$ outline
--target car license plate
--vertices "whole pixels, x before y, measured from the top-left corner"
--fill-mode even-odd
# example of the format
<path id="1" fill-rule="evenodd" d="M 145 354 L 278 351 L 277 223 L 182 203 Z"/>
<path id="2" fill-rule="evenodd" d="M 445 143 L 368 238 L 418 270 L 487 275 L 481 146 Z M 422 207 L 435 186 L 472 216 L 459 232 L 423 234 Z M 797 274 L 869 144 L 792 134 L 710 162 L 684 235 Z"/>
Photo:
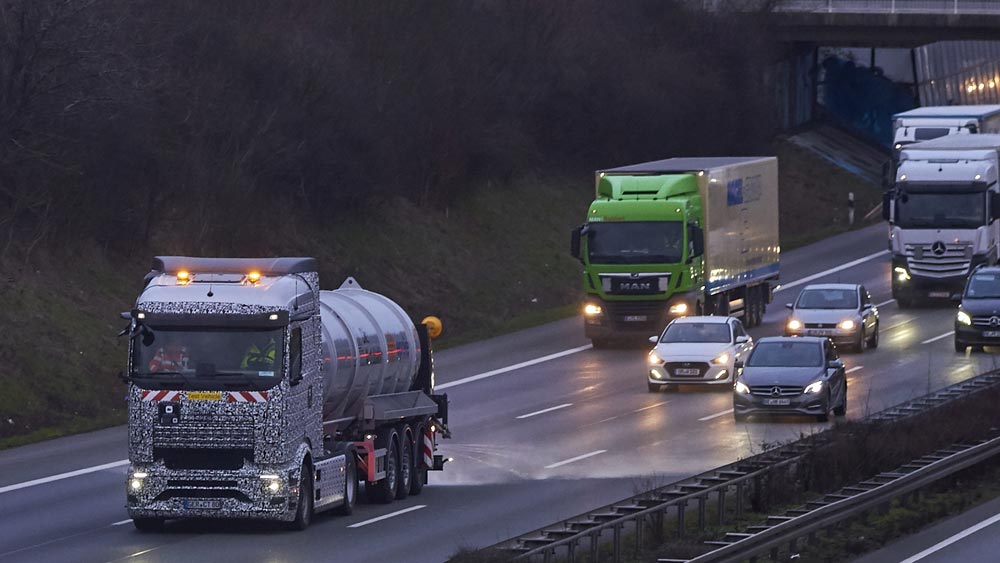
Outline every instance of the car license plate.
<path id="1" fill-rule="evenodd" d="M 784 398 L 779 398 L 775 399 L 764 399 L 762 404 L 769 406 L 785 406 L 790 405 L 790 399 Z"/>
<path id="2" fill-rule="evenodd" d="M 948 298 L 950 297 L 950 293 L 946 291 L 937 291 L 933 292 L 929 292 L 928 296 L 931 298 Z"/>
<path id="3" fill-rule="evenodd" d="M 814 336 L 830 336 L 834 334 L 834 330 L 820 329 L 810 329 L 806 331 L 807 335 Z"/>
<path id="4" fill-rule="evenodd" d="M 1000 331 L 985 331 L 981 334 L 986 338 L 995 338 L 1000 337 Z"/>
<path id="5" fill-rule="evenodd" d="M 189 499 L 181 499 L 182 506 L 186 509 L 209 509 L 213 510 L 221 508 L 221 500 Z"/>
<path id="6" fill-rule="evenodd" d="M 696 368 L 676 368 L 674 371 L 675 375 L 684 376 L 695 376 L 700 375 L 700 370 Z"/>
<path id="7" fill-rule="evenodd" d="M 624 322 L 644 322 L 648 319 L 646 315 L 628 315 L 624 317 Z"/>

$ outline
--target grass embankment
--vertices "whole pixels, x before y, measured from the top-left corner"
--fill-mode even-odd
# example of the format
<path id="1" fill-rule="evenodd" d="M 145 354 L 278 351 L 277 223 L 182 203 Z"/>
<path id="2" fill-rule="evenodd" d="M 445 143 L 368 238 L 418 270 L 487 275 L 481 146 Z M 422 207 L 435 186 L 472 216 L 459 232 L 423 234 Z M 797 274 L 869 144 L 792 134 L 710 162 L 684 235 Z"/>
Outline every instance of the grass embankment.
<path id="1" fill-rule="evenodd" d="M 286 255 L 315 255 L 320 261 L 324 288 L 336 288 L 346 276 L 353 276 L 366 288 L 390 295 L 417 319 L 431 313 L 442 317 L 446 331 L 438 346 L 445 347 L 574 315 L 580 298 L 580 265 L 568 255 L 569 230 L 583 219 L 593 191 L 588 174 L 574 180 L 545 184 L 525 181 L 513 186 L 485 186 L 471 192 L 444 210 L 429 210 L 399 198 L 361 205 L 319 233 L 289 221 L 259 231 Z M 128 257 L 114 256 L 84 242 L 70 242 L 63 249 L 34 253 L 29 264 L 0 263 L 0 378 L 5 392 L 0 395 L 0 448 L 81 432 L 124 422 L 124 387 L 114 375 L 124 367 L 126 343 L 115 336 L 123 325 L 117 312 L 130 309 L 153 254 L 186 253 L 167 233 L 159 234 L 153 248 Z M 780 161 L 782 246 L 787 249 L 846 229 L 846 192 L 855 191 L 861 210 L 878 197 L 876 187 L 866 187 L 845 173 L 785 142 L 775 144 Z"/>

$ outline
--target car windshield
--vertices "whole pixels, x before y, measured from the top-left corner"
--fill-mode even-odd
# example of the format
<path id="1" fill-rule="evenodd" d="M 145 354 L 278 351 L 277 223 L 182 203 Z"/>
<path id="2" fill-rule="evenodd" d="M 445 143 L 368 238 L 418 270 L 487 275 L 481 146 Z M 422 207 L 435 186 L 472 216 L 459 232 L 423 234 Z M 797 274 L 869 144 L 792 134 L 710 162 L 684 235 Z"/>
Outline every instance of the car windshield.
<path id="1" fill-rule="evenodd" d="M 651 263 L 677 263 L 681 261 L 684 241 L 683 223 L 678 221 L 663 221 L 659 222 L 624 222 L 588 223 L 588 256 L 591 263 L 618 264 Z"/>
<path id="2" fill-rule="evenodd" d="M 797 309 L 856 309 L 858 306 L 858 299 L 857 290 L 853 289 L 807 289 L 802 292 L 799 297 L 796 306 Z"/>
<path id="3" fill-rule="evenodd" d="M 895 224 L 902 228 L 974 228 L 984 225 L 986 219 L 985 196 L 984 192 L 947 192 L 947 187 L 942 187 L 942 193 L 907 193 L 895 201 Z M 963 185 L 957 187 L 967 189 Z"/>
<path id="4" fill-rule="evenodd" d="M 806 367 L 821 366 L 823 357 L 821 347 L 815 342 L 776 341 L 778 342 L 762 342 L 757 344 L 746 363 L 747 367 Z"/>
<path id="5" fill-rule="evenodd" d="M 728 323 L 687 322 L 681 323 L 676 322 L 669 325 L 664 332 L 660 340 L 661 343 L 731 343 L 731 331 Z"/>
<path id="6" fill-rule="evenodd" d="M 973 275 L 970 280 L 965 295 L 966 298 L 977 299 L 1000 299 L 1000 274 L 988 273 L 979 273 Z"/>
<path id="7" fill-rule="evenodd" d="M 165 388 L 176 388 L 210 390 L 237 389 L 263 390 L 274 386 L 281 379 L 284 345 L 283 329 L 167 328 L 159 328 L 142 325 L 133 339 L 132 379 L 140 386 L 150 385 Z"/>

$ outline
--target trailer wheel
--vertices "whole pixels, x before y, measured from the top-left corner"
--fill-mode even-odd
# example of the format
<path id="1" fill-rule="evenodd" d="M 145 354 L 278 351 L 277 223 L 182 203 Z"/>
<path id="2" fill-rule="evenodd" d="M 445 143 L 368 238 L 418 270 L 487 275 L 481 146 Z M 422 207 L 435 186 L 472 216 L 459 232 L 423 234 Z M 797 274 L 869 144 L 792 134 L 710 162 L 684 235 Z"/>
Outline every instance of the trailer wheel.
<path id="1" fill-rule="evenodd" d="M 411 436 L 407 431 L 408 428 L 404 425 L 400 430 L 399 435 L 399 481 L 395 496 L 396 499 L 404 499 L 409 495 L 413 474 L 413 449 Z"/>
<path id="2" fill-rule="evenodd" d="M 313 475 L 311 463 L 307 459 L 303 464 L 299 481 L 299 489 L 297 507 L 294 520 L 288 523 L 289 530 L 302 531 L 309 527 L 313 514 L 313 504 L 314 500 L 313 487 Z"/>
<path id="3" fill-rule="evenodd" d="M 423 466 L 424 430 L 424 426 L 417 426 L 415 432 L 413 464 L 413 474 L 410 481 L 410 495 L 416 496 L 420 494 L 427 478 L 427 471 Z"/>
<path id="4" fill-rule="evenodd" d="M 354 506 L 356 501 L 358 488 L 357 461 L 354 452 L 349 450 L 345 454 L 345 485 L 344 498 L 337 512 L 342 515 L 349 515 L 353 513 Z"/>
<path id="5" fill-rule="evenodd" d="M 162 531 L 164 524 L 164 518 L 146 517 L 138 517 L 133 519 L 133 524 L 136 530 L 143 533 L 154 533 Z"/>
<path id="6" fill-rule="evenodd" d="M 399 453 L 396 433 L 391 431 L 385 439 L 380 438 L 376 444 L 376 448 L 386 448 L 385 468 L 387 473 L 384 478 L 376 482 L 367 482 L 365 488 L 368 499 L 371 503 L 386 504 L 390 503 L 395 499 L 398 483 Z"/>

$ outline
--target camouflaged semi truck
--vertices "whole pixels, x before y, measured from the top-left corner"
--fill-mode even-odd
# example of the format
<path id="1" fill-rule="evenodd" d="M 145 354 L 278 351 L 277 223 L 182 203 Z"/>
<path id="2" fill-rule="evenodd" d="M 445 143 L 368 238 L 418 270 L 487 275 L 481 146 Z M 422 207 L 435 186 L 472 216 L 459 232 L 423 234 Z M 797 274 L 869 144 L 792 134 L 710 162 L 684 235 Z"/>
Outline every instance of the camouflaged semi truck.
<path id="1" fill-rule="evenodd" d="M 350 277 L 335 291 L 320 291 L 316 260 L 309 258 L 238 259 L 222 258 L 157 257 L 132 311 L 121 315 L 130 321 L 128 370 L 121 375 L 129 385 L 129 465 L 127 481 L 127 511 L 140 531 L 158 530 L 166 519 L 190 517 L 265 519 L 286 522 L 290 528 L 305 529 L 316 512 L 331 509 L 350 514 L 361 482 L 370 501 L 383 503 L 420 493 L 430 470 L 441 470 L 445 460 L 435 453 L 437 437 L 447 437 L 447 395 L 435 395 L 430 336 L 426 325 L 413 323 L 398 305 L 382 295 L 364 290 Z"/>

